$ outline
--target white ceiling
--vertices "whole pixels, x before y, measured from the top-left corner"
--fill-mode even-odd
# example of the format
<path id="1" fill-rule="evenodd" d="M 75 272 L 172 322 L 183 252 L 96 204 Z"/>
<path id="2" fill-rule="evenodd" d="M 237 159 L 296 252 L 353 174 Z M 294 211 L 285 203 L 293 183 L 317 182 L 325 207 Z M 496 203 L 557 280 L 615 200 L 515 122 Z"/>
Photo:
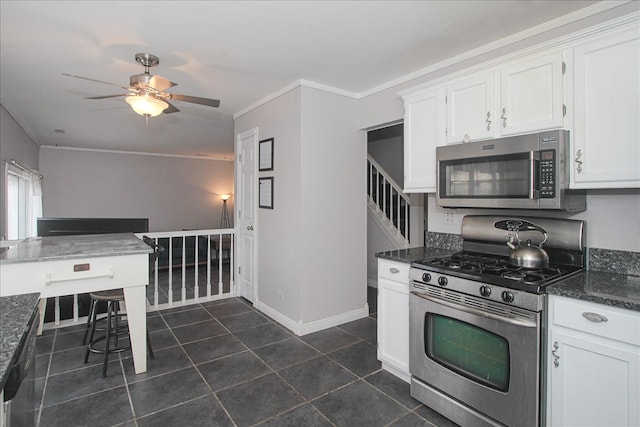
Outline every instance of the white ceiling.
<path id="1" fill-rule="evenodd" d="M 233 115 L 302 78 L 359 95 L 427 66 L 598 2 L 570 0 L 566 1 L 260 1 L 44 1 L 0 1 L 0 101 L 39 145 L 186 155 L 208 155 L 216 158 L 233 157 Z M 219 109 L 175 101 L 181 112 L 150 118 L 147 129 L 144 118 L 134 113 L 122 98 L 87 100 L 83 97 L 124 93 L 115 87 L 62 76 L 64 72 L 127 86 L 131 75 L 144 71 L 133 57 L 138 52 L 150 52 L 160 58 L 160 65 L 150 71 L 178 83 L 170 92 L 222 100 Z"/>

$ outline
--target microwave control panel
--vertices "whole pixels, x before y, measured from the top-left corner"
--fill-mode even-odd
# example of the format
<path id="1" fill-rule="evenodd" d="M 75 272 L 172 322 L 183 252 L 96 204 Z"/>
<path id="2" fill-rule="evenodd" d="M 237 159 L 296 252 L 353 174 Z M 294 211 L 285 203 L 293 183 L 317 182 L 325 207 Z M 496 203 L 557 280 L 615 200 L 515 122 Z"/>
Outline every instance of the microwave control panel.
<path id="1" fill-rule="evenodd" d="M 540 153 L 540 198 L 556 198 L 556 170 L 555 166 L 556 150 L 542 150 Z"/>

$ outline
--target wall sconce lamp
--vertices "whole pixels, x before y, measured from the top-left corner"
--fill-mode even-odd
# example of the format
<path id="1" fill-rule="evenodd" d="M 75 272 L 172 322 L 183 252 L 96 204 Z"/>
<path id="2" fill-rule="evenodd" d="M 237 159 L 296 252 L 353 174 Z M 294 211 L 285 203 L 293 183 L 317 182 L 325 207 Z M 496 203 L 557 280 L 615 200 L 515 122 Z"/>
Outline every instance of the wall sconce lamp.
<path id="1" fill-rule="evenodd" d="M 230 228 L 230 222 L 227 204 L 227 200 L 232 196 L 229 194 L 224 194 L 220 196 L 221 200 L 222 198 L 223 204 L 220 227 L 222 229 Z"/>

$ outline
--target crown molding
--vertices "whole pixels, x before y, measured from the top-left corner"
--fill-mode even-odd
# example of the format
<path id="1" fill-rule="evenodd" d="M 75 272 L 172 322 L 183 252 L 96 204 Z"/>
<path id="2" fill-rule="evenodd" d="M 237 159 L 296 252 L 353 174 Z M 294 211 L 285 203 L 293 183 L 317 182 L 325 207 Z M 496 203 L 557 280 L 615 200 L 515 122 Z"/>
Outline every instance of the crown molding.
<path id="1" fill-rule="evenodd" d="M 181 155 L 165 154 L 144 152 L 140 152 L 117 150 L 98 149 L 74 147 L 55 146 L 47 145 L 43 145 L 39 147 L 42 149 L 65 150 L 74 151 L 95 152 L 99 153 L 131 155 L 152 156 L 158 157 L 179 158 L 202 160 L 231 161 L 235 161 L 233 156 L 228 157 L 222 156 L 199 156 Z"/>
<path id="2" fill-rule="evenodd" d="M 356 93 L 337 88 L 308 80 L 301 79 L 239 111 L 232 116 L 234 120 L 294 89 L 303 86 L 357 99 L 361 99 L 377 93 L 430 74 L 439 70 L 530 38 L 592 16 L 631 2 L 633 0 L 612 0 L 610 1 L 602 1 L 593 5 L 554 19 L 471 50 L 395 79 L 361 92 Z M 526 52 L 541 50 L 560 42 L 556 41 L 527 50 Z M 603 26 L 608 27 L 619 24 L 619 20 L 613 20 L 614 24 L 608 23 Z M 564 37 L 559 39 L 563 42 L 568 38 Z M 584 30 L 591 34 L 594 30 Z M 597 31 L 602 31 L 599 25 Z M 513 55 L 519 57 L 522 53 Z"/>

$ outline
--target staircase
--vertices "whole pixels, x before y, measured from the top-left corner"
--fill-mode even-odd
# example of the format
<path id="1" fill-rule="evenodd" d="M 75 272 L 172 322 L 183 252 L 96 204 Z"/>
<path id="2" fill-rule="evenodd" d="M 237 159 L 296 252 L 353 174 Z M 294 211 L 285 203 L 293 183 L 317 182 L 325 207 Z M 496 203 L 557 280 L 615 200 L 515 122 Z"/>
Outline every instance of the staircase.
<path id="1" fill-rule="evenodd" d="M 408 247 L 410 232 L 410 201 L 408 196 L 403 193 L 401 188 L 392 178 L 388 176 L 375 160 L 368 156 L 367 161 L 367 183 L 368 205 L 369 214 L 376 221 L 387 236 L 400 247 Z"/>

